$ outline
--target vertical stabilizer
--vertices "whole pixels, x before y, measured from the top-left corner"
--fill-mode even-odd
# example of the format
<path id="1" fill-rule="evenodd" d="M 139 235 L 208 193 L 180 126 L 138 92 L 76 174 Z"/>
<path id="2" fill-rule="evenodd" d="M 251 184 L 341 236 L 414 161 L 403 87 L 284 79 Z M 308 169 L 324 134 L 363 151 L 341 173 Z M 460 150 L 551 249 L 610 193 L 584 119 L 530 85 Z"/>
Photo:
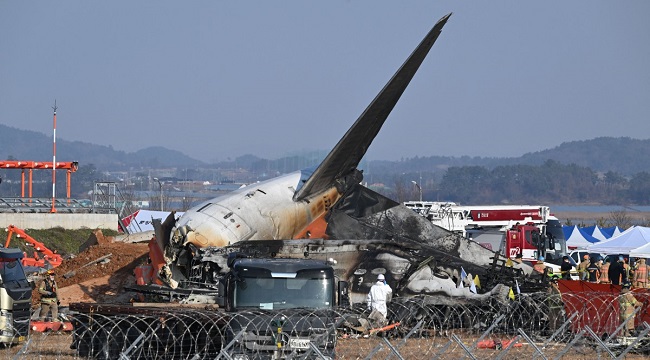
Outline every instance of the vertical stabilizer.
<path id="1" fill-rule="evenodd" d="M 442 29 L 451 15 L 451 13 L 440 19 L 399 69 L 333 149 L 305 183 L 294 195 L 294 202 L 304 199 L 312 194 L 318 193 L 333 186 L 336 180 L 348 175 L 355 170 L 370 145 L 376 136 L 390 113 L 405 90 L 440 34 Z"/>

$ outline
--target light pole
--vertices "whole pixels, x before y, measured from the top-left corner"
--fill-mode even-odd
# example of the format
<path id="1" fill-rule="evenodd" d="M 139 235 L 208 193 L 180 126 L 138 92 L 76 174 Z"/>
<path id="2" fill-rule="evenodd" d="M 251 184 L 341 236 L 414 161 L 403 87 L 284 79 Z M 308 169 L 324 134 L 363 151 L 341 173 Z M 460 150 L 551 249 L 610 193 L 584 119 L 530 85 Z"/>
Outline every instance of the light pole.
<path id="1" fill-rule="evenodd" d="M 422 201 L 422 190 L 420 185 L 415 181 L 411 181 L 417 188 L 419 192 L 419 201 Z"/>
<path id="2" fill-rule="evenodd" d="M 159 186 L 160 194 L 160 211 L 164 211 L 163 202 L 163 189 L 161 181 L 157 178 L 153 178 L 154 181 L 158 182 Z"/>

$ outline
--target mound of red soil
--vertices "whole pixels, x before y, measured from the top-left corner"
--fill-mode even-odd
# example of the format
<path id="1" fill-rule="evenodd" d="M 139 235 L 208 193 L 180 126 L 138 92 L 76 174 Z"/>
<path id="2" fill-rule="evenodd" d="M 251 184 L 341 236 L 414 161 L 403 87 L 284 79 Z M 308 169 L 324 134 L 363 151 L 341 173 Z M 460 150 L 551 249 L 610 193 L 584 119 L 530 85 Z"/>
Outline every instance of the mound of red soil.
<path id="1" fill-rule="evenodd" d="M 62 291 L 66 288 L 96 279 L 91 292 L 100 292 L 104 294 L 116 294 L 122 292 L 124 286 L 135 282 L 133 272 L 136 266 L 146 263 L 148 251 L 147 243 L 125 243 L 102 241 L 98 244 L 90 246 L 74 258 L 63 261 L 60 266 L 54 269 L 56 274 L 55 278 L 58 286 Z M 107 263 L 99 263 L 83 267 L 85 265 L 108 254 L 112 254 Z M 81 287 L 86 289 L 85 293 L 79 294 L 79 302 L 83 299 L 94 299 L 96 294 L 89 293 L 88 287 Z M 33 303 L 38 304 L 41 296 L 38 292 L 39 281 L 32 294 Z M 75 271 L 73 276 L 66 278 L 62 275 Z"/>

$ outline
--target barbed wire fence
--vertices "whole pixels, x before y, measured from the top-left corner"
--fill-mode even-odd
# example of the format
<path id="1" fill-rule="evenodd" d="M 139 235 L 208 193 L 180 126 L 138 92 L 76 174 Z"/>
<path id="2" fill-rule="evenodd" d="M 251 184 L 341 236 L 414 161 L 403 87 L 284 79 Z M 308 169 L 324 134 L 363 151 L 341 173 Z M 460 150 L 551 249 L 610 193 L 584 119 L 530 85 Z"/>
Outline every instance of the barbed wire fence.
<path id="1" fill-rule="evenodd" d="M 494 359 L 514 358 L 553 359 L 582 357 L 629 358 L 650 356 L 650 326 L 645 318 L 650 298 L 646 293 L 634 293 L 643 306 L 635 309 L 635 316 L 621 321 L 618 294 L 586 293 L 563 294 L 559 308 L 555 298 L 546 293 L 519 294 L 514 301 L 450 302 L 442 305 L 440 299 L 427 296 L 394 299 L 389 305 L 388 322 L 380 324 L 373 321 L 364 305 L 329 310 L 309 311 L 304 310 L 252 311 L 229 313 L 211 309 L 158 307 L 154 308 L 140 308 L 123 305 L 112 310 L 72 314 L 74 332 L 31 333 L 25 342 L 0 351 L 0 359 L 76 359 L 81 358 L 114 359 L 255 359 L 275 355 L 290 359 Z M 634 324 L 633 336 L 623 336 L 629 322 Z"/>

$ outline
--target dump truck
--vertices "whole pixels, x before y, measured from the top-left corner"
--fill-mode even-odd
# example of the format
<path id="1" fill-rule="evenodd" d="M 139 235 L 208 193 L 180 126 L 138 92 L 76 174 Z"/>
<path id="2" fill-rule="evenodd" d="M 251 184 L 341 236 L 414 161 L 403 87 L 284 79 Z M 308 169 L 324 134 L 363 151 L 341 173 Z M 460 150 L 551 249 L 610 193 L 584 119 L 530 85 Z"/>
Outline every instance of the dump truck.
<path id="1" fill-rule="evenodd" d="M 232 359 L 282 359 L 310 354 L 334 359 L 336 340 L 335 307 L 348 304 L 347 283 L 336 278 L 331 264 L 325 261 L 310 259 L 280 258 L 255 258 L 232 253 L 227 258 L 228 272 L 219 276 L 211 293 L 216 306 L 209 317 L 219 317 L 222 328 L 218 329 L 218 336 L 203 334 L 198 330 L 192 337 L 204 339 L 208 343 L 202 344 L 206 353 L 219 352 L 226 347 Z M 72 346 L 81 357 L 112 358 L 129 352 L 129 357 L 133 359 L 156 358 L 143 351 L 155 345 L 146 343 L 163 337 L 167 329 L 178 328 L 169 317 L 168 311 L 175 309 L 181 314 L 185 305 L 176 303 L 158 304 L 140 304 L 128 305 L 74 303 L 69 306 L 72 313 L 74 330 Z M 104 324 L 117 316 L 126 319 L 131 315 L 137 316 L 150 315 L 156 318 L 165 318 L 165 327 L 150 326 L 161 333 L 148 339 L 133 339 L 122 335 L 131 331 L 129 320 L 122 321 L 116 326 Z M 156 294 L 156 284 L 137 286 L 129 289 L 144 292 L 147 287 L 151 288 L 149 295 Z M 175 345 L 182 346 L 178 340 Z M 137 346 L 132 342 L 138 340 Z"/>
<path id="2" fill-rule="evenodd" d="M 22 260 L 24 256 L 23 252 L 17 248 L 4 248 L 0 247 L 0 344 L 15 344 L 23 341 L 28 334 L 29 328 L 32 288 L 28 281 L 22 264 Z"/>

